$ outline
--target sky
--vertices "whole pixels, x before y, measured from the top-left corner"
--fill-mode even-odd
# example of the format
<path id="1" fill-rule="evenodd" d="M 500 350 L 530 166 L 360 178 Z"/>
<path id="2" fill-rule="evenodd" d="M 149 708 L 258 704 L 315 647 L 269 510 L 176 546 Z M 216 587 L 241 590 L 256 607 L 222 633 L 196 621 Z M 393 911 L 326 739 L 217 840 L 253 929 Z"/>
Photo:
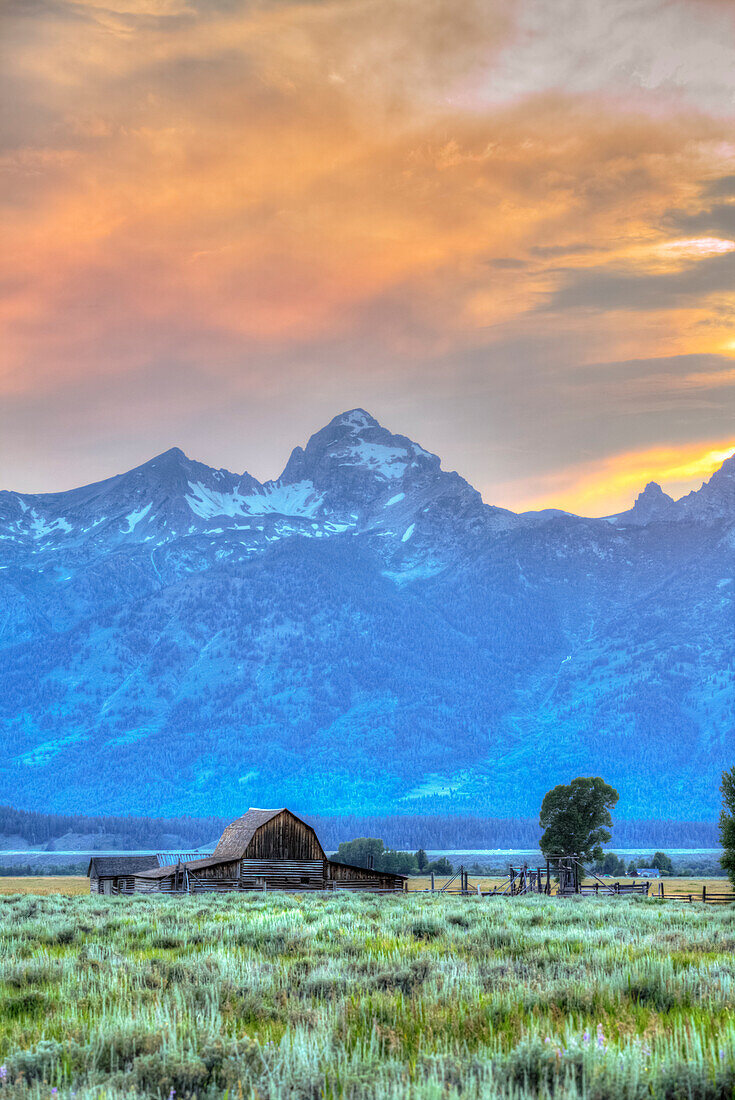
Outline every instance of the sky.
<path id="1" fill-rule="evenodd" d="M 199 461 L 266 479 L 280 474 L 290 451 L 344 409 L 365 407 L 388 429 L 410 436 L 476 485 L 487 502 L 519 510 L 553 506 L 598 516 L 626 508 L 650 479 L 676 496 L 698 486 L 735 448 L 735 4 L 730 0 L 47 0 L 3 0 L 0 20 L 0 487 L 27 492 L 60 490 L 119 473 L 176 444 Z"/>

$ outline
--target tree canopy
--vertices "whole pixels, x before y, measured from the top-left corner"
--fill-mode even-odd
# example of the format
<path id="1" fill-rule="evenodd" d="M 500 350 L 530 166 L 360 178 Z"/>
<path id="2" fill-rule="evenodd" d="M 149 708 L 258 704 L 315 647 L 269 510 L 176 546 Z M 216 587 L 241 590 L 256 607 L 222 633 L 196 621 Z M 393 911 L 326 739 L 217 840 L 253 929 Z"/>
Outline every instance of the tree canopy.
<path id="1" fill-rule="evenodd" d="M 720 840 L 724 851 L 720 861 L 722 866 L 733 884 L 735 884 L 735 766 L 729 770 L 724 772 L 720 789 L 723 797 L 723 806 L 720 817 L 719 826 Z"/>
<path id="2" fill-rule="evenodd" d="M 558 785 L 546 794 L 542 803 L 540 815 L 540 827 L 545 830 L 540 841 L 540 847 L 545 857 L 564 855 L 576 855 L 585 860 L 602 859 L 602 845 L 611 839 L 612 820 L 610 810 L 618 802 L 618 792 L 600 777 L 577 777 L 569 784 Z"/>
<path id="3" fill-rule="evenodd" d="M 390 871 L 401 874 L 433 873 L 443 875 L 449 875 L 453 873 L 452 865 L 445 857 L 429 862 L 426 852 L 421 848 L 416 853 L 386 849 L 382 839 L 362 837 L 346 842 L 342 842 L 333 857 L 336 861 L 350 865 L 368 868 L 371 864 L 377 871 Z"/>

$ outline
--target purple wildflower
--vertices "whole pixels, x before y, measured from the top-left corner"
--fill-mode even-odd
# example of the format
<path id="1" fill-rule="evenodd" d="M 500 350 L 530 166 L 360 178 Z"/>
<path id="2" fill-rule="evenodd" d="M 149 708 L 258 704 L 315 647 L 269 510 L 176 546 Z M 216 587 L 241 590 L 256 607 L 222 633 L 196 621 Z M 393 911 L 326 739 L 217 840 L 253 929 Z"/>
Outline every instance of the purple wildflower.
<path id="1" fill-rule="evenodd" d="M 583 1045 L 588 1046 L 590 1042 L 590 1035 L 589 1031 L 586 1027 L 582 1037 Z"/>
<path id="2" fill-rule="evenodd" d="M 597 1024 L 597 1045 L 598 1049 L 605 1049 L 605 1038 L 602 1026 L 601 1024 Z"/>
<path id="3" fill-rule="evenodd" d="M 7 1066 L 4 1064 L 0 1066 L 0 1080 L 7 1078 Z"/>

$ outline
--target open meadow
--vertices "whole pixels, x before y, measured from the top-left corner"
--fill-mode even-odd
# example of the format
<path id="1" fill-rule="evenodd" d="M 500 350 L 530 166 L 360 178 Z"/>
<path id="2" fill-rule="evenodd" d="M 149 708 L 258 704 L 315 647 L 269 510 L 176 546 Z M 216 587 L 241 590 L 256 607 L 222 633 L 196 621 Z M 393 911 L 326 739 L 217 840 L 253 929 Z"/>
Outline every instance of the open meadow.
<path id="1" fill-rule="evenodd" d="M 83 876 L 57 875 L 0 877 L 0 896 L 18 893 L 44 895 L 49 894 L 80 895 L 89 894 L 89 879 Z M 690 877 L 668 877 L 663 880 L 666 894 L 701 894 L 703 885 L 711 892 L 732 892 L 733 888 L 726 878 Z M 499 876 L 479 876 L 471 875 L 469 881 L 472 889 L 478 884 L 482 892 L 499 888 L 505 880 Z M 430 889 L 430 878 L 425 876 L 415 876 L 408 879 L 408 892 L 422 892 Z M 456 893 L 458 882 L 445 877 L 435 876 L 435 888 L 438 892 L 445 884 Z M 630 883 L 632 878 L 610 878 L 609 882 Z M 652 892 L 658 889 L 658 883 L 652 883 Z"/>
<path id="2" fill-rule="evenodd" d="M 723 1100 L 735 1091 L 735 925 L 733 908 L 660 902 L 639 898 L 601 899 L 410 897 L 338 894 L 213 895 L 178 898 L 11 895 L 0 898 L 0 1097 L 96 1098 L 113 1097 L 246 1097 L 256 1100 L 352 1097 L 432 1098 L 529 1097 Z"/>

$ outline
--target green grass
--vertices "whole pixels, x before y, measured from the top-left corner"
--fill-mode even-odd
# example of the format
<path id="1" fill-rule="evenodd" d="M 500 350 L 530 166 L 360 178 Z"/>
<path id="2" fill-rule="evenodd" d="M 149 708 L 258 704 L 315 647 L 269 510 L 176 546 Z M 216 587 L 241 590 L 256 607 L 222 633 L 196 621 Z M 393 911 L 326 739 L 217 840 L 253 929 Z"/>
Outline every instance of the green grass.
<path id="1" fill-rule="evenodd" d="M 624 1100 L 658 1097 L 673 1100 L 722 1100 L 735 1096 L 735 917 L 732 909 L 632 899 L 585 900 L 351 896 L 232 895 L 171 899 L 15 895 L 0 899 L 0 1068 L 0 1100 L 23 1096 L 88 1098 L 149 1096 L 255 1098 L 264 1099 L 392 1097 L 416 1100 L 547 1097 Z"/>

